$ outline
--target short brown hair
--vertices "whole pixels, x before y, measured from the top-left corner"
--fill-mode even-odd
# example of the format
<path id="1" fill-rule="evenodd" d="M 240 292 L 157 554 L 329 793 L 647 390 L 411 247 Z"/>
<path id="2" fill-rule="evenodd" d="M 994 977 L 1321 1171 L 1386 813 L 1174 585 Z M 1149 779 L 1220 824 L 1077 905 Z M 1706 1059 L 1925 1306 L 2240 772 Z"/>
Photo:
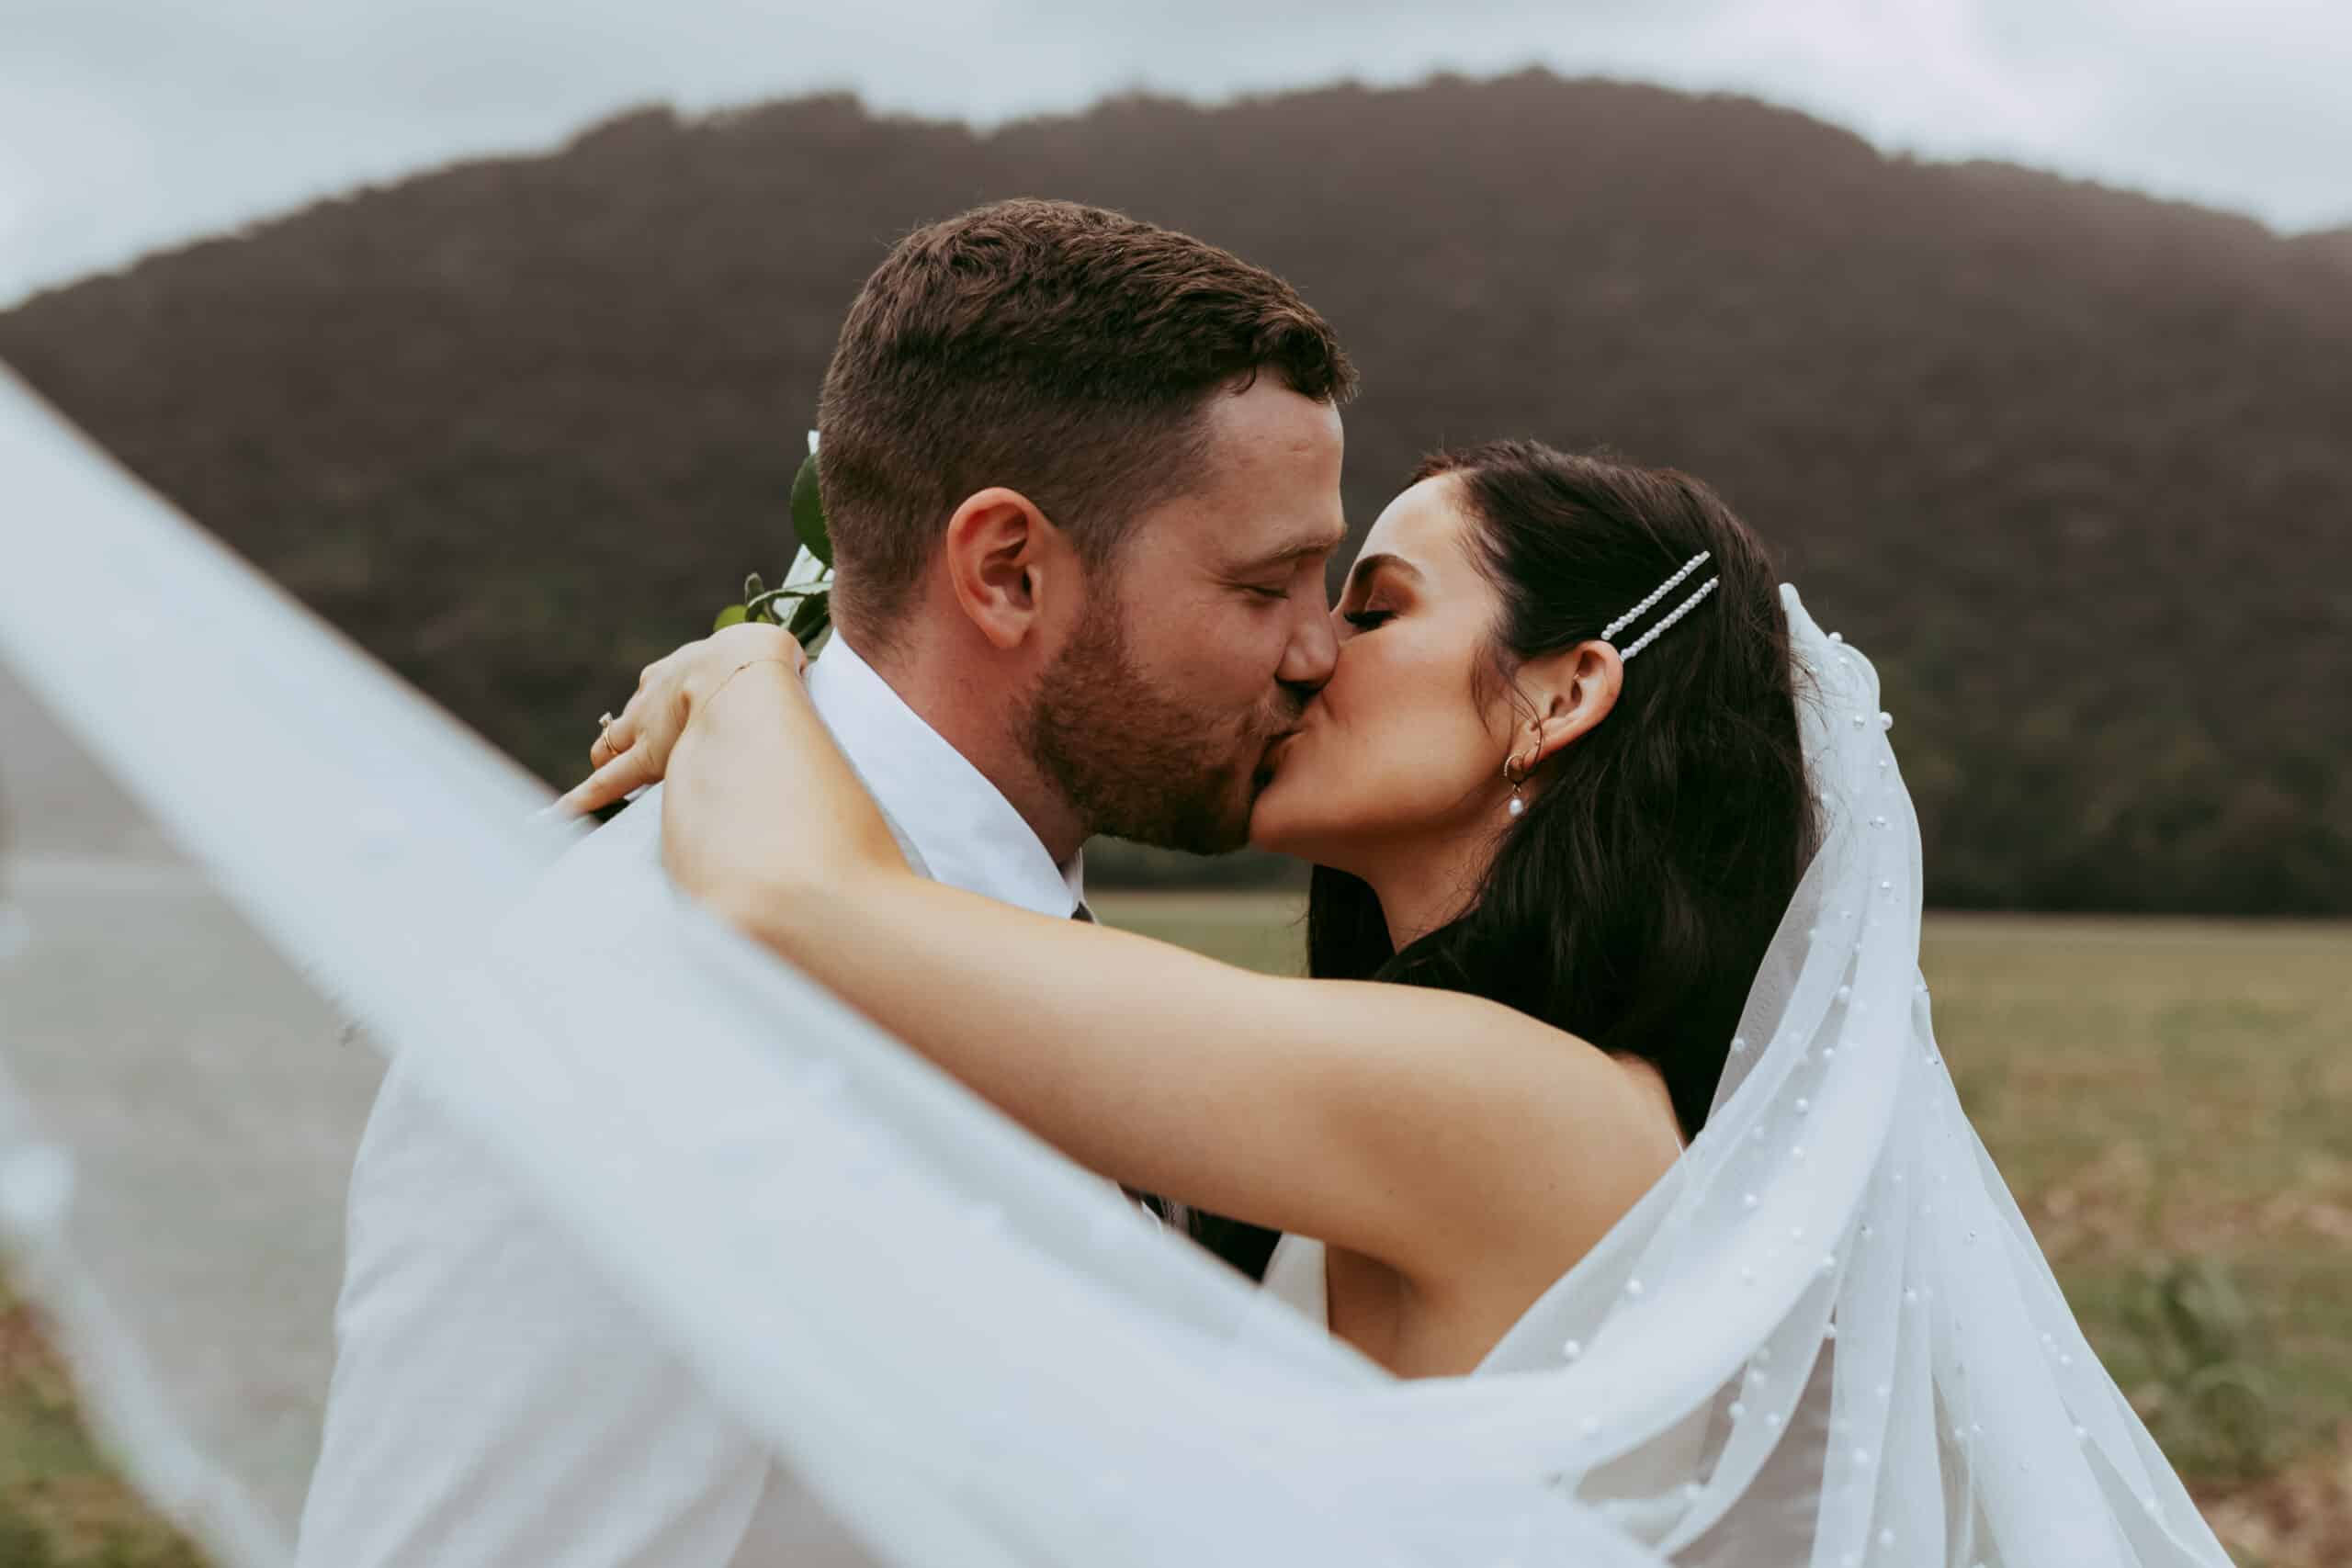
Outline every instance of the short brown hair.
<path id="1" fill-rule="evenodd" d="M 853 302 L 825 380 L 820 410 L 821 490 L 840 570 L 838 615 L 869 644 L 888 644 L 955 507 L 975 491 L 999 484 L 1022 491 L 1066 533 L 1091 567 L 1109 559 L 1140 513 L 1183 491 L 1194 478 L 1203 437 L 1202 414 L 1214 390 L 1271 370 L 1305 397 L 1338 402 L 1353 392 L 1354 372 L 1328 324 L 1281 278 L 1203 241 L 1104 209 L 1060 201 L 1024 199 L 995 203 L 912 232 L 890 253 Z"/>

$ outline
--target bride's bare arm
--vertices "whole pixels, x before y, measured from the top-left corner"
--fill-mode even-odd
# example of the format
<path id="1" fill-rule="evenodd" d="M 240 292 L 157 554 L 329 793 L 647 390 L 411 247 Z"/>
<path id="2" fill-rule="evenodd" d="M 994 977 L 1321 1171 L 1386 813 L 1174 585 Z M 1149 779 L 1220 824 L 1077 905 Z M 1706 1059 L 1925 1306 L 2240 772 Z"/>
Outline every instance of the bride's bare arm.
<path id="1" fill-rule="evenodd" d="M 1586 1043 L 1497 1005 L 1456 994 L 1394 986 L 1266 977 L 1131 933 L 1027 913 L 921 878 L 907 868 L 884 818 L 845 761 L 787 664 L 754 663 L 733 671 L 697 708 L 669 759 L 663 823 L 666 858 L 678 883 L 1079 1161 L 1131 1185 L 1377 1257 L 1410 1277 L 1453 1277 L 1470 1262 L 1492 1267 L 1497 1247 L 1587 1246 L 1671 1161 L 1676 1148 L 1621 1071 Z"/>

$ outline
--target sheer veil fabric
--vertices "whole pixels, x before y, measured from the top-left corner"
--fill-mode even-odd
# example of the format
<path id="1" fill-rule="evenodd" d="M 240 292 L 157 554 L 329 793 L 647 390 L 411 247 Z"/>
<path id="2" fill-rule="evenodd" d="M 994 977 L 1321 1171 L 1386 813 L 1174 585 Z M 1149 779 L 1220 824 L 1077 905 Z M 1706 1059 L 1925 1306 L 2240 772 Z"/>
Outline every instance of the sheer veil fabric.
<path id="1" fill-rule="evenodd" d="M 1806 744 L 1829 831 L 1756 982 L 1710 1123 L 1665 1180 L 1465 1378 L 1401 1382 L 1135 1213 L 1115 1194 L 794 972 L 683 903 L 651 873 L 621 911 L 531 898 L 568 837 L 529 821 L 548 793 L 174 514 L 9 378 L 0 378 L 1 658 L 316 987 L 490 1139 L 544 1207 L 708 1383 L 885 1560 L 915 1565 L 1660 1563 L 2152 1565 L 2226 1562 L 2177 1480 L 2089 1348 L 1943 1071 L 1918 967 L 1921 850 L 1867 659 L 1826 636 L 1783 590 L 1805 686 Z M 136 1246 L 135 1231 L 91 1229 L 76 1214 L 106 1156 L 14 1084 L 0 1100 L 0 1210 L 25 1275 L 57 1314 L 85 1387 L 144 1484 L 234 1563 L 282 1562 L 288 1520 L 263 1501 L 249 1450 L 167 1372 L 193 1361 L 232 1378 L 238 1347 L 175 1342 L 175 1318 L 106 1299 L 103 1248 Z"/>

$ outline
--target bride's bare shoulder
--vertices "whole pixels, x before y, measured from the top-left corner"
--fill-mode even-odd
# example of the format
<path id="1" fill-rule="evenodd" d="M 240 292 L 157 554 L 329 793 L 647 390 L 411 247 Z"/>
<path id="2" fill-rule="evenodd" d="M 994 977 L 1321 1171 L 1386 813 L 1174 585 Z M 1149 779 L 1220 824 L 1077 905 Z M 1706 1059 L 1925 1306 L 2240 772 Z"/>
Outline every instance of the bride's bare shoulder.
<path id="1" fill-rule="evenodd" d="M 1349 1142 L 1379 1151 L 1385 1190 L 1413 1214 L 1413 1224 L 1388 1231 L 1409 1237 L 1410 1253 L 1391 1259 L 1415 1278 L 1433 1283 L 1488 1271 L 1498 1254 L 1555 1260 L 1565 1247 L 1579 1257 L 1646 1192 L 1682 1152 L 1680 1127 L 1664 1080 L 1648 1063 L 1610 1055 L 1576 1035 L 1482 998 L 1419 987 L 1366 983 L 1350 1009 L 1382 1024 L 1356 1039 L 1345 1071 L 1331 1075 L 1336 1113 L 1351 1123 Z"/>

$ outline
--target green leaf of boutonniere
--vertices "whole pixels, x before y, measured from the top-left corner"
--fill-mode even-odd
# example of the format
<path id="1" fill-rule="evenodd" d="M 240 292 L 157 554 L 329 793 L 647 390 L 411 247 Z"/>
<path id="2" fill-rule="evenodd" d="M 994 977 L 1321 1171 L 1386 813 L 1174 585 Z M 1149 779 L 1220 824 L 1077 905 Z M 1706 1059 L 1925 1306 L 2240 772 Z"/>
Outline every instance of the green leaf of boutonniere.
<path id="1" fill-rule="evenodd" d="M 749 621 L 785 626 L 813 656 L 830 628 L 830 590 L 832 581 L 831 550 L 817 482 L 817 432 L 809 433 L 809 456 L 797 472 L 790 493 L 789 509 L 798 547 L 782 586 L 770 590 L 756 571 L 745 577 L 741 602 L 722 609 L 714 620 L 713 632 Z"/>
<path id="2" fill-rule="evenodd" d="M 790 491 L 790 512 L 794 529 L 800 544 L 829 568 L 833 558 L 818 479 L 818 457 L 813 448 L 798 469 Z"/>
<path id="3" fill-rule="evenodd" d="M 793 614 L 788 629 L 805 649 L 810 649 L 830 626 L 830 594 L 820 592 L 801 600 Z"/>

